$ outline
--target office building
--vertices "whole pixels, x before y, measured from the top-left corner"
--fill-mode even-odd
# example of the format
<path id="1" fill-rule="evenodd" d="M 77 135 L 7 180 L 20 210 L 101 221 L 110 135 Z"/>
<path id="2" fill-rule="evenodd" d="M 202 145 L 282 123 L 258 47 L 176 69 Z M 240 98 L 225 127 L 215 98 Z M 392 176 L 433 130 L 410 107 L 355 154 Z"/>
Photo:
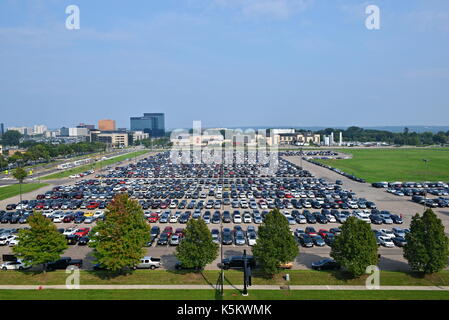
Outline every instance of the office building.
<path id="1" fill-rule="evenodd" d="M 128 147 L 129 144 L 128 133 L 116 132 L 101 132 L 97 130 L 98 131 L 92 131 L 91 134 L 91 141 L 96 142 L 101 142 L 113 148 L 121 148 Z"/>
<path id="2" fill-rule="evenodd" d="M 115 120 L 105 119 L 103 120 L 99 120 L 98 123 L 98 129 L 101 131 L 115 131 L 116 129 L 116 124 Z"/>
<path id="3" fill-rule="evenodd" d="M 4 130 L 4 123 L 1 123 L 0 126 L 0 137 L 4 135 L 5 131 Z"/>
<path id="4" fill-rule="evenodd" d="M 149 134 L 151 138 L 161 137 L 165 136 L 165 117 L 164 113 L 144 113 L 143 117 L 130 117 L 131 127 L 131 131 L 142 131 Z"/>
<path id="5" fill-rule="evenodd" d="M 72 137 L 85 137 L 89 135 L 89 130 L 86 128 L 69 128 L 69 136 Z"/>

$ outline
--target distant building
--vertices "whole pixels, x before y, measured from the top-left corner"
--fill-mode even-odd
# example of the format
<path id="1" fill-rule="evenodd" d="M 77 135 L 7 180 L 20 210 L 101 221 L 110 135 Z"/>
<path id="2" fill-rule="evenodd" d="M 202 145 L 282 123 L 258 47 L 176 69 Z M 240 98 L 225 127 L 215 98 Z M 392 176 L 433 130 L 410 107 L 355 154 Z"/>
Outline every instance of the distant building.
<path id="1" fill-rule="evenodd" d="M 136 132 L 132 132 L 132 141 L 134 142 L 144 140 L 149 138 L 149 134 L 142 131 L 134 131 Z"/>
<path id="2" fill-rule="evenodd" d="M 72 137 L 87 137 L 89 134 L 89 130 L 86 128 L 69 128 L 69 136 Z"/>
<path id="3" fill-rule="evenodd" d="M 4 135 L 5 131 L 4 130 L 4 123 L 1 123 L 0 126 L 0 137 Z"/>
<path id="4" fill-rule="evenodd" d="M 96 141 L 104 143 L 109 146 L 113 148 L 121 148 L 128 147 L 129 144 L 128 133 L 118 132 L 95 132 L 92 136 L 92 141 Z"/>
<path id="5" fill-rule="evenodd" d="M 165 113 L 144 113 L 143 117 L 130 117 L 130 123 L 131 131 L 142 131 L 149 134 L 150 138 L 154 138 L 161 137 L 165 136 Z"/>
<path id="6" fill-rule="evenodd" d="M 42 135 L 48 130 L 47 126 L 43 125 L 34 125 L 32 134 L 35 135 Z"/>
<path id="7" fill-rule="evenodd" d="M 301 145 L 320 144 L 321 140 L 321 138 L 319 134 L 307 133 L 301 133 L 298 132 L 294 133 L 287 133 L 277 134 L 273 135 L 273 143 L 278 144 L 286 144 Z"/>
<path id="8" fill-rule="evenodd" d="M 101 131 L 115 131 L 116 129 L 116 124 L 115 120 L 106 119 L 104 120 L 99 120 L 98 123 L 98 129 Z"/>
<path id="9" fill-rule="evenodd" d="M 95 129 L 95 125 L 92 125 L 81 123 L 76 127 L 79 128 L 87 128 L 89 130 L 93 130 Z"/>
<path id="10" fill-rule="evenodd" d="M 65 127 L 62 127 L 59 131 L 59 135 L 63 137 L 68 137 L 69 135 L 69 128 Z"/>
<path id="11" fill-rule="evenodd" d="M 7 131 L 17 131 L 21 133 L 23 135 L 31 135 L 33 131 L 33 128 L 27 127 L 11 127 L 7 128 Z"/>

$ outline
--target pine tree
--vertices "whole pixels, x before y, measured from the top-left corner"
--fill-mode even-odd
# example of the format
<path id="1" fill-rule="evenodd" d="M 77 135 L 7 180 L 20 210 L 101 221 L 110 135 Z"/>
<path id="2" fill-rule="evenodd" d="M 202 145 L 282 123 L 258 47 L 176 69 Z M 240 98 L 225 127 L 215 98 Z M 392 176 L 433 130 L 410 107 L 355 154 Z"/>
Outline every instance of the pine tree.
<path id="1" fill-rule="evenodd" d="M 107 269 L 113 271 L 121 271 L 127 268 L 133 268 L 138 264 L 145 253 L 144 246 L 149 240 L 149 235 L 150 227 L 146 221 L 141 205 L 135 200 L 129 199 L 128 194 L 118 194 L 107 208 L 104 221 L 99 221 L 92 231 L 93 235 L 89 245 L 94 248 L 93 255 L 96 259 L 96 261 Z"/>
<path id="2" fill-rule="evenodd" d="M 46 265 L 50 262 L 58 260 L 63 252 L 68 248 L 67 243 L 64 235 L 58 232 L 54 223 L 40 213 L 35 213 L 28 218 L 30 229 L 23 229 L 19 231 L 18 238 L 18 244 L 12 248 L 14 254 L 26 264 L 31 265 L 35 265 L 42 264 L 44 273 L 46 270 Z"/>
<path id="3" fill-rule="evenodd" d="M 187 268 L 192 268 L 200 270 L 217 258 L 218 254 L 218 245 L 213 242 L 212 236 L 204 220 L 200 219 L 191 219 L 187 224 L 184 237 L 181 241 L 176 250 L 176 258 Z"/>
<path id="4" fill-rule="evenodd" d="M 280 264 L 291 262 L 299 253 L 298 245 L 290 229 L 287 218 L 276 209 L 267 214 L 263 223 L 258 230 L 258 237 L 257 242 L 252 251 L 256 259 L 261 263 L 263 271 L 268 275 L 272 276 L 280 271 Z"/>
<path id="5" fill-rule="evenodd" d="M 417 213 L 412 219 L 410 231 L 406 236 L 407 243 L 404 247 L 404 258 L 408 261 L 410 268 L 414 271 L 421 272 L 427 274 L 438 272 L 447 266 L 449 253 L 448 244 L 448 238 L 445 234 L 443 225 L 441 221 L 431 209 L 427 209 L 421 217 Z"/>
<path id="6" fill-rule="evenodd" d="M 377 252 L 378 248 L 376 240 L 369 224 L 361 220 L 354 217 L 349 217 L 343 224 L 341 227 L 341 234 L 337 236 L 331 250 L 331 257 L 335 259 L 340 264 L 344 270 L 348 271 L 353 277 L 357 277 L 365 273 L 367 267 L 371 265 L 377 265 L 378 261 L 378 257 Z"/>

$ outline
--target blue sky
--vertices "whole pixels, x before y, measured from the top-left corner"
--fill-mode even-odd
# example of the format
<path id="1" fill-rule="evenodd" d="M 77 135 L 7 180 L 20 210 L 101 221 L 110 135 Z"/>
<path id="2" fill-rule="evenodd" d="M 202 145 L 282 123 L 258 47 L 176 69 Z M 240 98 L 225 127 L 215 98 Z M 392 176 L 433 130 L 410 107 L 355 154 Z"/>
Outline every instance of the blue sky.
<path id="1" fill-rule="evenodd" d="M 45 124 L 51 127 L 72 126 L 82 122 L 95 124 L 101 118 L 116 119 L 119 127 L 129 127 L 129 116 L 138 116 L 145 112 L 165 112 L 167 128 L 191 127 L 192 120 L 201 120 L 204 126 L 304 126 L 448 125 L 449 114 L 449 0 L 372 1 L 344 0 L 138 0 L 131 1 L 103 0 L 1 0 L 0 5 L 0 121 L 7 126 Z M 369 4 L 379 5 L 381 12 L 381 30 L 370 31 L 365 28 L 365 7 Z M 81 30 L 65 30 L 65 7 L 71 4 L 79 5 L 81 15 Z"/>

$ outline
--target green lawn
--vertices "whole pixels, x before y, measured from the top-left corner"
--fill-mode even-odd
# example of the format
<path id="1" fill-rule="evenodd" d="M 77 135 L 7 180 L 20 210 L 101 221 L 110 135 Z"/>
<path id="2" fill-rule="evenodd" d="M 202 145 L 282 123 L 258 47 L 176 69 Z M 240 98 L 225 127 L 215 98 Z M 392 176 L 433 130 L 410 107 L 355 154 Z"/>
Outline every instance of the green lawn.
<path id="1" fill-rule="evenodd" d="M 68 177 L 71 175 L 76 174 L 92 169 L 96 170 L 97 169 L 117 163 L 126 159 L 130 159 L 150 152 L 149 150 L 139 151 L 130 153 L 109 159 L 78 167 L 63 171 L 59 172 L 40 178 L 46 180 L 53 179 L 59 179 Z"/>
<path id="2" fill-rule="evenodd" d="M 354 158 L 345 160 L 317 160 L 320 162 L 340 169 L 348 173 L 364 179 L 368 182 L 373 182 L 386 181 L 390 182 L 397 181 L 414 181 L 418 182 L 425 181 L 449 181 L 449 148 L 437 148 L 427 149 L 423 148 L 411 149 L 342 149 L 338 151 L 352 154 Z M 429 160 L 427 166 L 423 159 Z"/>
<path id="3" fill-rule="evenodd" d="M 132 285 L 139 284 L 165 284 L 169 285 L 184 284 L 196 284 L 201 285 L 216 284 L 220 274 L 219 270 L 208 270 L 200 273 L 177 272 L 162 270 L 138 270 L 129 275 L 121 275 L 115 276 L 107 272 L 101 271 L 81 271 L 80 278 L 81 285 L 88 285 L 101 284 L 105 285 L 122 284 L 128 284 Z M 307 270 L 290 270 L 287 272 L 283 272 L 273 278 L 268 279 L 255 272 L 252 278 L 253 285 L 285 285 L 286 283 L 282 276 L 286 273 L 290 274 L 290 285 L 364 285 L 366 276 L 355 279 L 349 279 L 339 272 L 330 272 Z M 0 285 L 58 285 L 65 284 L 67 274 L 63 271 L 56 271 L 44 273 L 9 271 L 0 271 Z M 409 273 L 399 272 L 382 271 L 380 278 L 380 285 L 425 286 L 449 286 L 449 271 L 444 271 L 423 277 Z M 241 285 L 243 278 L 242 272 L 234 270 L 229 270 L 225 272 L 225 285 Z"/>
<path id="4" fill-rule="evenodd" d="M 336 291 L 326 290 L 291 291 L 285 290 L 253 290 L 249 289 L 249 295 L 244 298 L 239 290 L 225 290 L 223 298 L 216 290 L 208 290 L 59 290 L 45 289 L 43 290 L 0 290 L 0 300 L 100 300 L 408 300 L 449 300 L 449 292 L 445 291 L 386 291 L 380 290 L 360 291 L 340 290 Z"/>
<path id="5" fill-rule="evenodd" d="M 17 184 L 16 184 L 4 187 L 0 187 L 0 200 L 3 200 L 14 196 L 19 195 L 20 186 Z M 22 184 L 22 194 L 36 190 L 46 186 L 48 186 L 48 184 L 44 183 L 30 183 L 26 184 Z"/>

